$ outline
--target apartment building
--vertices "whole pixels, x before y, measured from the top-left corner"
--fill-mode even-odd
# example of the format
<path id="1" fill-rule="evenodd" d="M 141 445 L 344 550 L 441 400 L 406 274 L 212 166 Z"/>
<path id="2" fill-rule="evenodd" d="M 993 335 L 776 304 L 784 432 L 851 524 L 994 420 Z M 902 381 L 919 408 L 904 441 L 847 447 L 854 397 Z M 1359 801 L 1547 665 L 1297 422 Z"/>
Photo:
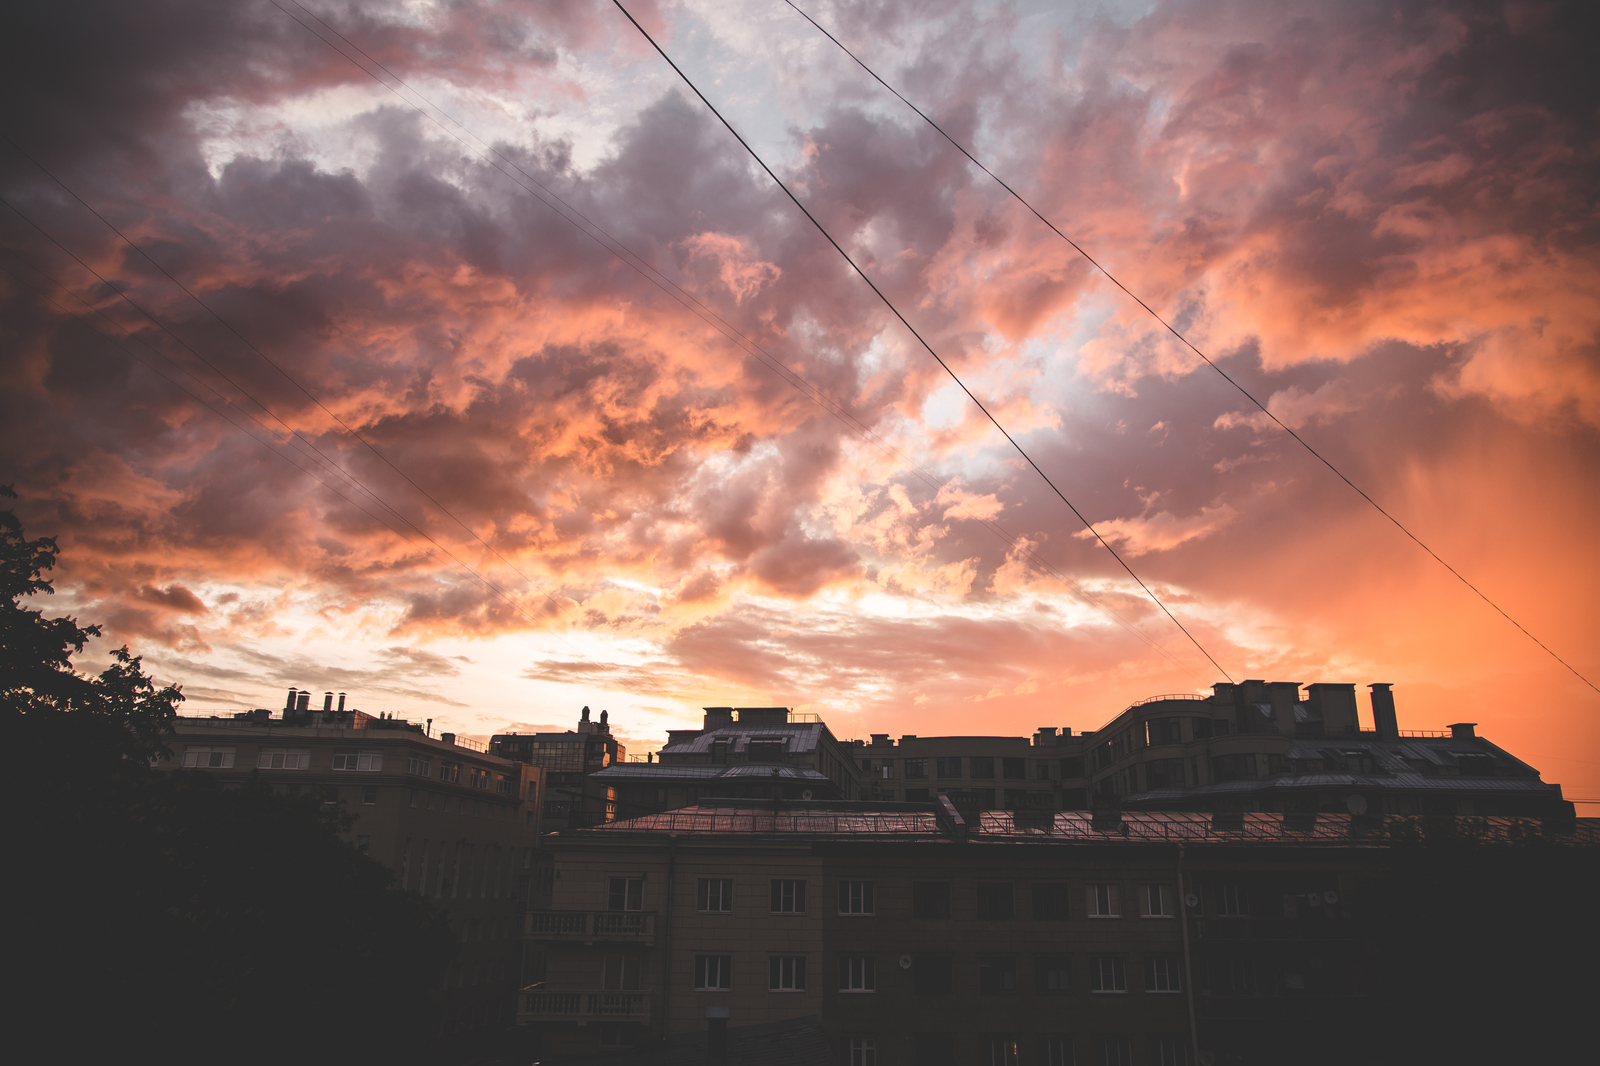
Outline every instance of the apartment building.
<path id="1" fill-rule="evenodd" d="M 626 748 L 611 734 L 608 711 L 602 710 L 597 721 L 592 721 L 590 707 L 583 707 L 575 730 L 529 734 L 503 733 L 490 737 L 489 753 L 543 769 L 546 792 L 542 814 L 546 830 L 592 826 L 616 818 L 617 798 L 615 787 L 598 776 L 609 768 L 626 762 Z"/>
<path id="2" fill-rule="evenodd" d="M 837 1061 L 855 1066 L 916 1066 L 1104 1063 L 1137 1066 L 1219 1061 L 1310 1032 L 1331 1048 L 1365 995 L 1369 954 L 1348 906 L 1383 837 L 1378 816 L 1127 812 L 1087 813 L 985 812 L 969 820 L 948 799 L 935 803 L 791 803 L 671 811 L 550 838 L 548 849 L 555 868 L 550 908 L 527 914 L 527 935 L 542 957 L 541 980 L 523 990 L 518 1019 L 542 1033 L 542 1054 L 558 1056 L 650 1045 L 663 1037 L 703 1030 L 712 1015 L 735 1025 L 758 1025 L 814 1015 L 835 1046 Z M 1600 843 L 1594 823 L 1581 823 L 1564 838 L 1592 847 Z M 1508 820 L 1487 819 L 1488 832 L 1514 832 Z"/>
<path id="3" fill-rule="evenodd" d="M 240 782 L 253 777 L 286 795 L 314 796 L 355 816 L 346 838 L 360 850 L 393 870 L 399 887 L 427 896 L 444 911 L 461 941 L 458 960 L 441 979 L 441 1024 L 445 1033 L 465 1033 L 503 1027 L 512 1022 L 516 990 L 523 985 L 520 918 L 532 893 L 540 831 L 541 769 L 488 754 L 478 745 L 449 733 L 430 738 L 420 724 L 345 708 L 345 696 L 326 692 L 320 708 L 310 706 L 310 693 L 292 689 L 282 712 L 260 709 L 229 717 L 178 717 L 163 769 L 185 768 Z"/>

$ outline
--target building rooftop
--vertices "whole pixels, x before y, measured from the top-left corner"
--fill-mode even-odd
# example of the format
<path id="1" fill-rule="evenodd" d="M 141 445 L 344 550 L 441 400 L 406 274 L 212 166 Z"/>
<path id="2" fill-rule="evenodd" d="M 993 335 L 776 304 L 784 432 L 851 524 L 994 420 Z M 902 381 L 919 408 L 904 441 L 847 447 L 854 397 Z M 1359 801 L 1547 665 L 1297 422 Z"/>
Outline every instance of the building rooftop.
<path id="1" fill-rule="evenodd" d="M 815 752 L 825 725 L 819 722 L 790 723 L 772 722 L 758 722 L 720 727 L 703 732 L 694 737 L 671 742 L 660 750 L 662 756 L 709 754 L 713 743 L 718 741 L 727 742 L 734 752 L 745 752 L 750 741 L 785 741 L 785 751 L 793 755 Z"/>
<path id="2" fill-rule="evenodd" d="M 746 783 L 775 780 L 785 781 L 828 782 L 826 776 L 809 767 L 770 763 L 742 763 L 729 765 L 695 764 L 691 765 L 629 762 L 615 764 L 591 775 L 594 780 L 611 783 L 654 781 L 707 781 L 721 779 L 740 779 Z"/>

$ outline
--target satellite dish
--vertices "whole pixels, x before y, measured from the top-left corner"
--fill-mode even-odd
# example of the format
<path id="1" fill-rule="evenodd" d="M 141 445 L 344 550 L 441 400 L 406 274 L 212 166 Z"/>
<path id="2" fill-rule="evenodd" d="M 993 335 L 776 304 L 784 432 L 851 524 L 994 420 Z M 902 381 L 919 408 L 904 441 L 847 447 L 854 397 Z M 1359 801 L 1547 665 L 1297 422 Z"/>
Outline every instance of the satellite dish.
<path id="1" fill-rule="evenodd" d="M 1338 904 L 1339 896 L 1337 892 L 1333 890 L 1328 890 L 1323 895 L 1323 899 L 1330 905 Z"/>
<path id="2" fill-rule="evenodd" d="M 1190 892 L 1185 897 L 1185 901 L 1186 905 L 1192 908 L 1200 906 L 1200 898 L 1196 893 Z"/>
<path id="3" fill-rule="evenodd" d="M 811 789 L 802 790 L 801 798 L 808 801 L 813 799 L 813 793 Z"/>
<path id="4" fill-rule="evenodd" d="M 899 964 L 902 969 L 910 969 L 912 965 L 912 958 L 907 954 L 903 954 L 899 959 Z"/>
<path id="5" fill-rule="evenodd" d="M 1359 794 L 1353 794 L 1347 798 L 1346 807 L 1352 815 L 1360 816 L 1366 813 L 1368 806 L 1365 797 Z"/>

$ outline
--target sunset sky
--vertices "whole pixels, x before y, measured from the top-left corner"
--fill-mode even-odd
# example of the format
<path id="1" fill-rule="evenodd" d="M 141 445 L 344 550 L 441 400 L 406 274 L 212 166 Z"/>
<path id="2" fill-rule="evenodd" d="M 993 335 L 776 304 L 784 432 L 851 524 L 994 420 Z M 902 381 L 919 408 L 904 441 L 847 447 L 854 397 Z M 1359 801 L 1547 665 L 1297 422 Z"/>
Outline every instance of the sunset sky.
<path id="1" fill-rule="evenodd" d="M 0 77 L 10 104 L 0 144 L 0 468 L 29 534 L 60 537 L 57 593 L 40 605 L 106 626 L 79 666 L 95 670 L 124 642 L 188 695 L 185 714 L 280 706 L 291 684 L 470 735 L 571 726 L 587 703 L 641 753 L 712 705 L 785 705 L 822 714 L 836 735 L 1030 732 L 1040 724 L 1093 730 L 1133 700 L 1224 681 L 611 4 L 164 0 L 25 5 L 0 32 Z M 1373 3 L 814 3 L 802 5 L 1451 565 L 1589 680 L 1600 681 L 1600 91 L 1581 5 Z M 629 4 L 629 8 L 1231 677 L 1356 683 L 1393 682 L 1403 729 L 1468 721 L 1579 798 L 1600 799 L 1600 696 L 1465 587 L 781 0 Z"/>

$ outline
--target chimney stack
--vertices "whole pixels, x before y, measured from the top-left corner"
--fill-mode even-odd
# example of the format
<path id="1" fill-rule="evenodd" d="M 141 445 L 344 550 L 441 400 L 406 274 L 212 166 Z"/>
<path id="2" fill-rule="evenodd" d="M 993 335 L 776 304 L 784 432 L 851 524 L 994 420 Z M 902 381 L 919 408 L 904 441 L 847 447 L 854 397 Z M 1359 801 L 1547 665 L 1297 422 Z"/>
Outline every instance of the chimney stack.
<path id="1" fill-rule="evenodd" d="M 1375 683 L 1369 685 L 1376 733 L 1380 739 L 1395 740 L 1399 738 L 1397 715 L 1390 683 Z"/>
<path id="2" fill-rule="evenodd" d="M 324 713 L 332 711 L 333 693 L 330 691 L 325 693 L 324 704 L 323 709 Z"/>
<path id="3" fill-rule="evenodd" d="M 295 709 L 297 692 L 297 688 L 291 686 L 288 690 L 287 700 L 284 709 L 286 714 L 292 713 Z"/>
<path id="4" fill-rule="evenodd" d="M 296 709 L 297 713 L 305 713 L 309 711 L 309 706 L 310 690 L 301 690 L 297 697 Z"/>
<path id="5" fill-rule="evenodd" d="M 1478 723 L 1456 723 L 1448 725 L 1453 739 L 1471 739 L 1475 738 L 1475 725 Z"/>
<path id="6" fill-rule="evenodd" d="M 346 693 L 342 692 L 338 694 L 338 710 L 342 713 L 345 709 Z"/>

